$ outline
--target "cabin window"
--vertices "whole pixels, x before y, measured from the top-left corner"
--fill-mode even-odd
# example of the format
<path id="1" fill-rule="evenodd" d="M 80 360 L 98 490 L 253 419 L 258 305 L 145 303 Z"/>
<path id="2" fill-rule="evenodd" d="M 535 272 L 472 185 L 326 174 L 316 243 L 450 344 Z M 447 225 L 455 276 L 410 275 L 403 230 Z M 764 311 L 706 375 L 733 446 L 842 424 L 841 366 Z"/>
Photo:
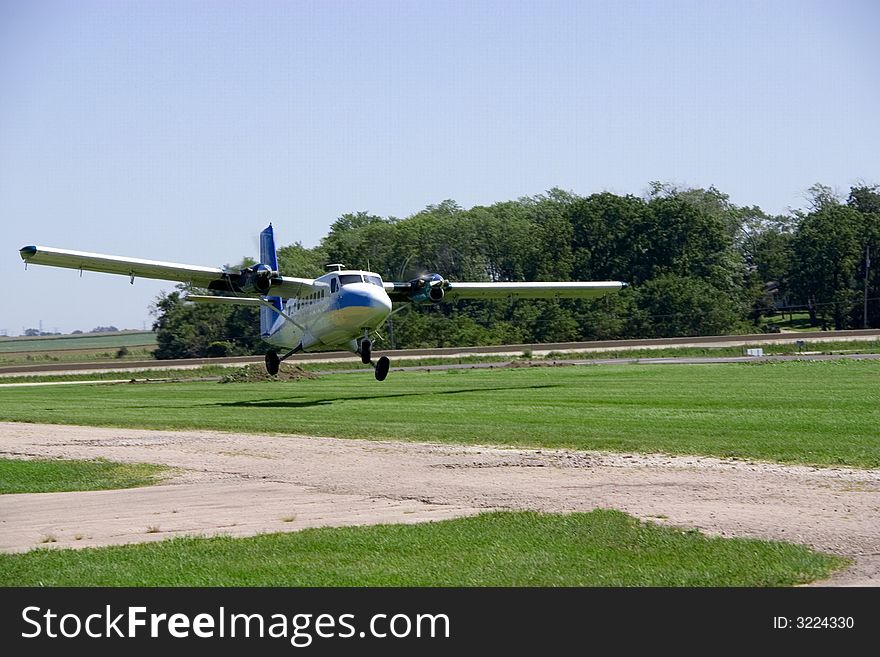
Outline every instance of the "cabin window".
<path id="1" fill-rule="evenodd" d="M 359 283 L 363 282 L 363 277 L 359 274 L 343 274 L 338 277 L 342 286 L 354 283 Z"/>

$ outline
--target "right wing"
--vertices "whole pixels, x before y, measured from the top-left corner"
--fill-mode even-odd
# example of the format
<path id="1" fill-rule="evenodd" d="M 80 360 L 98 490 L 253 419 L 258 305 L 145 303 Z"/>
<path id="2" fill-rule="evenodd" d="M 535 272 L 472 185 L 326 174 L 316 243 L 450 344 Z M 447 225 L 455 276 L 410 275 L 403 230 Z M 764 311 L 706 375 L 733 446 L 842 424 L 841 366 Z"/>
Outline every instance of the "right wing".
<path id="1" fill-rule="evenodd" d="M 503 282 L 493 283 L 471 282 L 457 282 L 449 281 L 445 289 L 445 297 L 450 300 L 465 299 L 554 299 L 566 298 L 581 299 L 595 298 L 611 292 L 616 292 L 626 287 L 626 283 L 615 281 L 563 282 Z"/>
<path id="2" fill-rule="evenodd" d="M 281 276 L 274 272 L 267 272 L 268 288 L 263 291 L 255 286 L 256 277 L 263 274 L 250 269 L 237 271 L 218 268 L 132 258 L 39 246 L 26 246 L 20 249 L 20 255 L 26 263 L 130 276 L 132 280 L 137 277 L 190 283 L 194 286 L 213 290 L 257 296 L 268 295 L 288 298 L 307 295 L 314 284 L 315 280 Z"/>
<path id="3" fill-rule="evenodd" d="M 627 283 L 619 281 L 583 281 L 579 282 L 561 281 L 535 282 L 462 282 L 448 281 L 438 274 L 428 274 L 419 278 L 404 282 L 385 282 L 384 287 L 392 301 L 397 303 L 454 301 L 460 299 L 591 299 L 626 288 Z"/>

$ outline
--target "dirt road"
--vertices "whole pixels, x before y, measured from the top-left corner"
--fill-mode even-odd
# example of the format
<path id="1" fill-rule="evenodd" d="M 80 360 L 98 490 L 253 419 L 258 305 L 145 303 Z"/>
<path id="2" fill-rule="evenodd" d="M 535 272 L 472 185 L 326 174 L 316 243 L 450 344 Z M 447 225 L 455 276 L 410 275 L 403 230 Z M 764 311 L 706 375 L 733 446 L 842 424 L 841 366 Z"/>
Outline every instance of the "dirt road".
<path id="1" fill-rule="evenodd" d="M 0 423 L 0 455 L 18 457 L 106 458 L 119 461 L 160 463 L 180 469 L 159 486 L 118 491 L 7 495 L 0 497 L 0 550 L 20 551 L 43 545 L 78 547 L 159 540 L 182 534 L 219 534 L 250 535 L 261 532 L 298 530 L 305 527 L 435 520 L 502 508 L 550 511 L 588 511 L 598 507 L 619 509 L 655 522 L 694 527 L 712 534 L 788 540 L 854 558 L 855 566 L 826 583 L 844 585 L 880 585 L 880 471 L 814 468 L 697 457 L 611 454 L 560 450 L 533 450 L 188 431 L 159 431 Z"/>

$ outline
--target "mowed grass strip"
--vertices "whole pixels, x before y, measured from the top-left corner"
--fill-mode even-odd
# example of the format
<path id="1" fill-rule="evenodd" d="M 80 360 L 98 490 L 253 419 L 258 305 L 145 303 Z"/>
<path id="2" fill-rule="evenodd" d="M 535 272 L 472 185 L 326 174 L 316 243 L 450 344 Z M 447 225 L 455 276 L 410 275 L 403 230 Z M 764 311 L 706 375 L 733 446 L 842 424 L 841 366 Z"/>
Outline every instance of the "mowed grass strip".
<path id="1" fill-rule="evenodd" d="M 419 441 L 711 455 L 832 466 L 880 468 L 880 361 L 805 361 L 779 363 L 745 364 L 591 366 L 414 372 L 394 372 L 380 384 L 369 375 L 339 375 L 288 383 L 223 384 L 207 382 L 155 384 L 8 388 L 0 389 L 0 420 L 164 429 L 206 429 L 252 433 L 280 433 L 372 439 L 415 440 Z"/>
<path id="2" fill-rule="evenodd" d="M 130 488 L 150 485 L 158 482 L 169 469 L 155 464 L 139 463 L 132 464 L 98 460 L 92 461 L 45 459 L 25 460 L 0 458 L 0 494 L 84 491 Z"/>
<path id="3" fill-rule="evenodd" d="M 28 553 L 0 555 L 0 586 L 566 586 L 787 586 L 825 578 L 848 561 L 788 543 L 706 537 L 698 532 L 644 523 L 619 511 L 599 510 L 588 513 L 544 514 L 529 512 L 500 512 L 441 522 L 406 525 L 311 529 L 295 533 L 272 534 L 246 538 L 180 538 L 158 543 L 76 550 L 37 549 Z"/>

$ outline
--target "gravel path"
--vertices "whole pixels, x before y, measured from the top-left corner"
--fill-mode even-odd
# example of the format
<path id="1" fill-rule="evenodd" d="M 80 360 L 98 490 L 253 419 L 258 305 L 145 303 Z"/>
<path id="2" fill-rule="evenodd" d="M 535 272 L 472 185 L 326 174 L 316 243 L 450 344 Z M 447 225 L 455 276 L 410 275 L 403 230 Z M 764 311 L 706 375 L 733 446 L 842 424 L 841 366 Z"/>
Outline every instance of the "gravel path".
<path id="1" fill-rule="evenodd" d="M 549 511 L 583 511 L 612 507 L 655 522 L 696 528 L 711 534 L 788 540 L 856 559 L 853 567 L 823 584 L 846 585 L 880 585 L 880 470 L 827 469 L 707 458 L 547 450 L 532 450 L 287 436 L 249 435 L 200 431 L 159 431 L 9 423 L 0 423 L 0 457 L 106 458 L 119 461 L 160 463 L 180 469 L 159 486 L 117 491 L 6 495 L 0 497 L 0 551 L 23 551 L 42 545 L 79 547 L 158 540 L 181 534 L 220 534 L 249 535 L 271 531 L 292 531 L 307 527 L 437 520 L 501 508 Z"/>

